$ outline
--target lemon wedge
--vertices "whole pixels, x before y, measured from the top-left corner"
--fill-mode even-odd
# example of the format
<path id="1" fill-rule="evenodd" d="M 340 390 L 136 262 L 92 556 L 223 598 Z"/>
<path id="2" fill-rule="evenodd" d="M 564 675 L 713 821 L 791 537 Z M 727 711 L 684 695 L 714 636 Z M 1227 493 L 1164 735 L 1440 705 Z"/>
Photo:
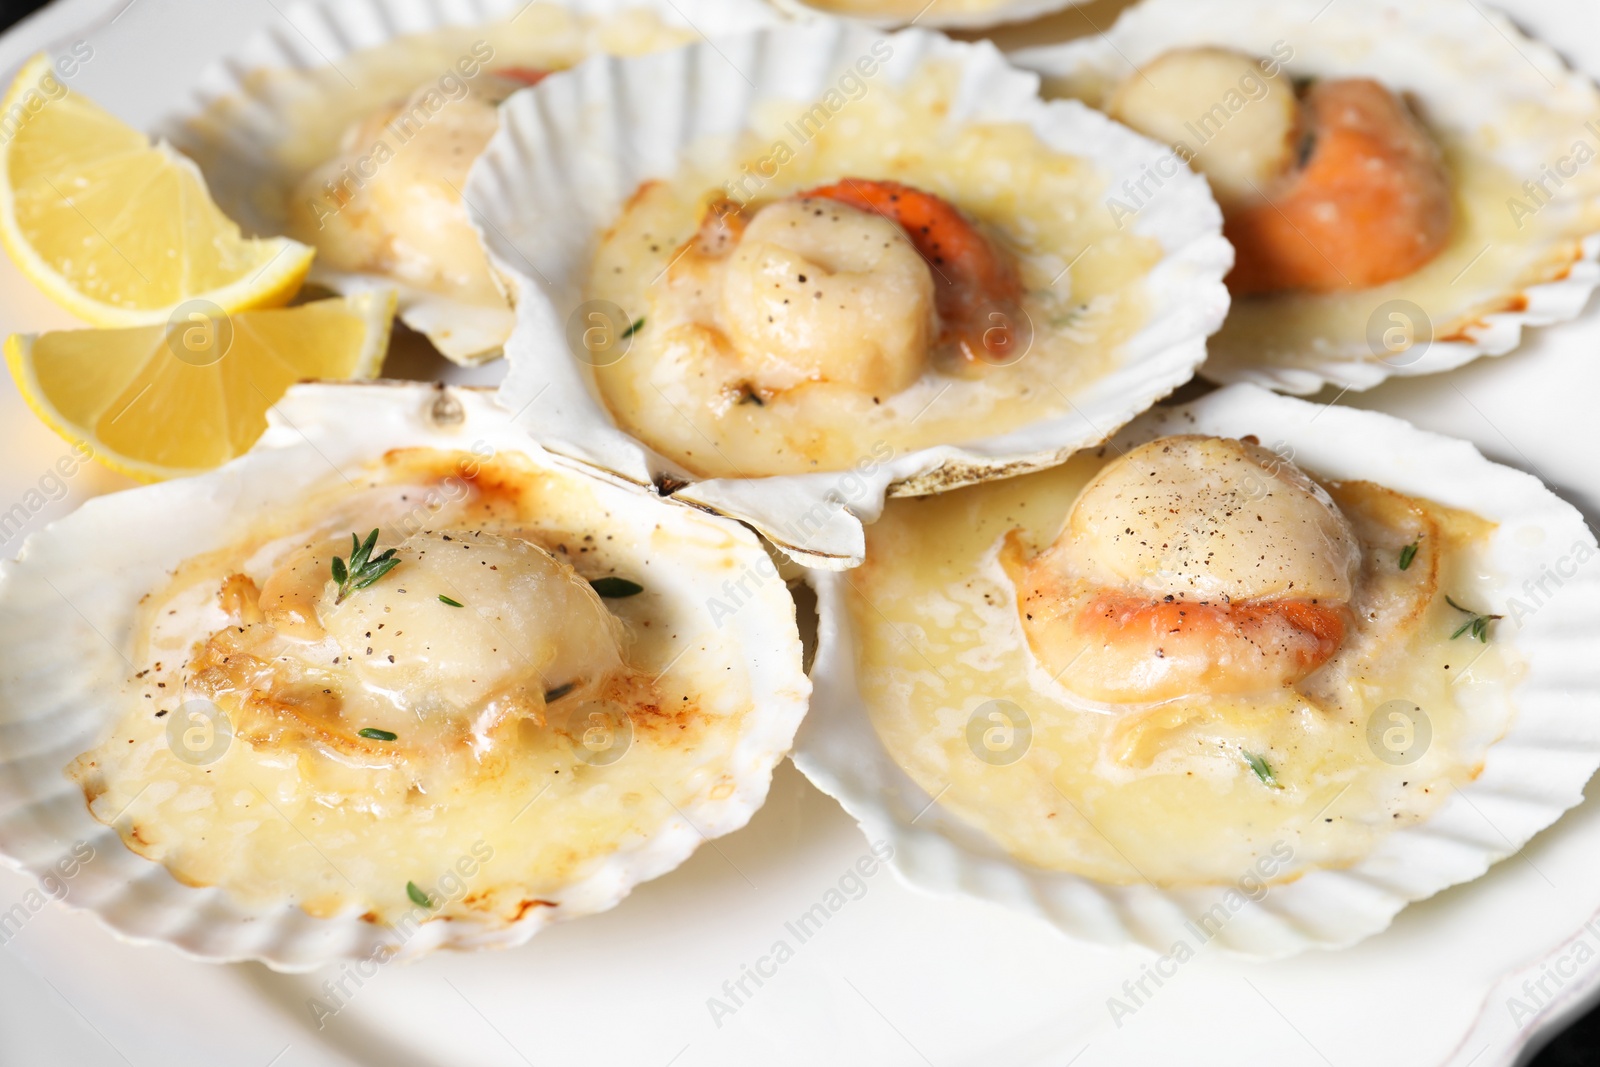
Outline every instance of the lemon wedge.
<path id="1" fill-rule="evenodd" d="M 266 428 L 266 412 L 297 379 L 373 378 L 380 369 L 387 347 L 395 300 L 392 290 L 313 302 L 289 308 L 256 310 L 215 317 L 200 314 L 169 324 L 112 329 L 91 329 L 12 335 L 5 344 L 6 362 L 23 396 L 40 418 L 69 441 L 88 445 L 96 459 L 125 474 L 150 482 L 207 470 L 245 452 Z"/>
<path id="2" fill-rule="evenodd" d="M 57 79 L 47 56 L 39 55 L 23 66 L 0 105 L 10 135 L 0 139 L 0 243 L 31 281 L 70 312 L 98 326 L 135 326 L 163 322 L 185 301 L 204 299 L 222 312 L 284 305 L 296 294 L 311 264 L 313 249 L 287 238 L 247 239 L 212 201 L 198 167 L 163 143 L 155 144 Z"/>

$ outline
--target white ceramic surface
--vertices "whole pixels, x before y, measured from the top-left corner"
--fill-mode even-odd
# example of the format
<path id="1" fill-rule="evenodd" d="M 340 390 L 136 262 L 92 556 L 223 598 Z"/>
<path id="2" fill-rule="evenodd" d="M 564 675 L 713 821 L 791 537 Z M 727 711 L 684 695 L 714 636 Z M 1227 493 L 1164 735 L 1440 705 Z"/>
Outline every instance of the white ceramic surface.
<path id="1" fill-rule="evenodd" d="M 0 946 L 0 1063 L 196 1067 L 523 1067 L 530 1062 L 740 1067 L 753 1063 L 1047 1067 L 1232 1067 L 1249 1058 L 1284 1067 L 1510 1067 L 1600 991 L 1599 940 L 1584 927 L 1600 913 L 1600 797 L 1587 801 L 1482 879 L 1406 909 L 1388 931 L 1351 949 L 1267 964 L 1241 963 L 1204 951 L 1118 1029 L 1105 1005 L 1154 958 L 1145 950 L 1088 948 L 1059 937 L 1038 921 L 991 905 L 925 896 L 878 875 L 720 1028 L 705 1001 L 752 964 L 862 856 L 862 838 L 849 818 L 791 768 L 779 768 L 769 800 L 746 830 L 723 839 L 609 913 L 545 933 L 528 947 L 500 953 L 438 956 L 365 980 L 342 1013 L 319 1030 L 305 1003 L 341 972 L 281 976 L 254 965 L 196 965 L 166 948 L 119 943 L 85 913 L 44 903 Z M 1594 521 L 1600 517 L 1600 477 L 1585 437 L 1600 384 L 1600 319 L 1592 304 L 1577 323 L 1531 332 L 1518 353 L 1431 378 L 1396 380 L 1338 402 L 1390 411 L 1428 429 L 1472 440 L 1491 458 L 1539 474 Z M 88 39 L 97 54 L 74 85 L 143 127 L 168 110 L 215 54 L 280 18 L 268 0 L 137 0 L 61 0 L 41 19 L 0 38 L 0 68 L 11 69 L 47 42 Z M 0 504 L 32 503 L 23 530 L 61 516 L 84 499 L 126 483 L 91 466 L 66 479 L 66 491 L 26 495 L 68 447 L 31 417 L 7 379 L 0 380 Z M 1600 10 L 1586 0 L 1519 0 L 1504 7 L 1589 73 L 1600 73 Z M 10 331 L 59 328 L 73 324 L 0 258 L 0 324 Z M 31 900 L 32 879 L 0 868 L 0 914 Z M 395 355 L 389 373 L 465 375 L 442 360 Z M 1589 962 L 1575 965 L 1572 940 L 1587 936 Z M 20 538 L 8 527 L 0 551 L 13 556 Z M 1543 980 L 1545 993 L 1530 997 L 1522 983 Z"/>

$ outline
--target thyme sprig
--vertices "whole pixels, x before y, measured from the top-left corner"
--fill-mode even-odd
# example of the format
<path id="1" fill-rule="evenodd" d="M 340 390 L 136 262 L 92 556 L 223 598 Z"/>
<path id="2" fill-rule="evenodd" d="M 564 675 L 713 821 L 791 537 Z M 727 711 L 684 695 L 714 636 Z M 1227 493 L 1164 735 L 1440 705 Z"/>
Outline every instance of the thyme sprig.
<path id="1" fill-rule="evenodd" d="M 1247 750 L 1241 749 L 1241 753 L 1248 766 L 1265 785 L 1274 790 L 1280 790 L 1284 788 L 1277 778 L 1267 760 L 1263 757 Z"/>
<path id="2" fill-rule="evenodd" d="M 401 562 L 395 557 L 397 549 L 391 547 L 375 558 L 370 557 L 380 533 L 375 527 L 363 542 L 352 532 L 352 548 L 348 562 L 336 556 L 331 563 L 332 576 L 340 588 L 335 603 L 340 603 L 352 593 L 372 585 Z"/>
<path id="3" fill-rule="evenodd" d="M 1489 624 L 1493 621 L 1501 619 L 1503 615 L 1478 613 L 1457 603 L 1447 595 L 1445 599 L 1450 606 L 1471 617 L 1451 634 L 1450 639 L 1453 640 L 1468 632 L 1482 643 L 1487 643 L 1489 638 Z"/>

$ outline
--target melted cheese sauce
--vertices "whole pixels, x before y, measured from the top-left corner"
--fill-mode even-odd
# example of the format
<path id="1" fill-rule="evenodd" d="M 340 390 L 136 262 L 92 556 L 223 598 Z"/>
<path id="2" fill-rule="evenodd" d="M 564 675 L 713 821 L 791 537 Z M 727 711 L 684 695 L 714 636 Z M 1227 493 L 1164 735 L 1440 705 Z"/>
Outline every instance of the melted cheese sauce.
<path id="1" fill-rule="evenodd" d="M 1358 862 L 1388 831 L 1422 821 L 1480 769 L 1486 750 L 1511 724 L 1510 689 L 1521 668 L 1496 629 L 1488 644 L 1450 636 L 1468 617 L 1445 603 L 1446 594 L 1472 607 L 1491 525 L 1476 517 L 1364 483 L 1326 484 L 1360 540 L 1362 559 L 1351 606 L 1354 623 L 1333 660 L 1295 686 L 1268 692 L 1096 707 L 1061 686 L 1034 658 L 1019 620 L 1017 590 L 998 559 L 1009 532 L 1036 552 L 1056 540 L 1079 493 L 1108 458 L 1084 452 L 1061 468 L 932 497 L 890 501 L 881 521 L 867 528 L 867 563 L 851 576 L 846 600 L 856 634 L 858 681 L 876 730 L 894 759 L 941 805 L 983 830 L 1023 862 L 1120 885 L 1147 880 L 1162 886 L 1233 883 L 1267 853 L 1290 846 L 1294 858 L 1281 877 Z M 1391 700 L 1425 709 L 1432 740 L 1413 763 L 1388 763 L 1369 740 L 1369 722 Z M 1019 758 L 979 759 L 975 747 L 1020 746 L 1018 723 L 985 717 L 992 701 L 1010 701 L 1026 715 L 1031 737 Z M 1420 547 L 1405 572 L 1397 565 L 1402 548 L 1416 541 Z M 1271 781 L 1253 769 L 1247 755 L 1260 759 Z M 1392 734 L 1388 752 L 1411 749 Z"/>
<path id="2" fill-rule="evenodd" d="M 773 475 L 844 469 L 865 456 L 976 440 L 1071 411 L 1071 398 L 1117 367 L 1123 346 L 1146 321 L 1142 279 L 1161 256 L 1156 242 L 1117 230 L 1101 205 L 1106 182 L 1089 161 L 1051 150 L 1022 124 L 954 124 L 947 118 L 957 86 L 956 71 L 932 64 L 899 88 L 871 84 L 857 100 L 839 96 L 837 111 L 823 123 L 805 114 L 816 102 L 773 104 L 739 141 L 698 144 L 681 174 L 642 186 L 599 245 L 585 295 L 620 305 L 630 321 L 644 320 L 624 358 L 594 371 L 601 396 L 620 426 L 691 472 L 704 477 Z M 1017 362 L 965 371 L 931 365 L 908 388 L 883 396 L 834 382 L 814 382 L 758 404 L 738 399 L 731 381 L 717 374 L 711 344 L 650 318 L 651 292 L 685 242 L 695 235 L 709 202 L 734 194 L 764 203 L 844 177 L 898 181 L 939 195 L 987 227 L 1017 259 L 1025 291 L 1022 308 L 1031 327 L 1032 346 Z"/>
<path id="3" fill-rule="evenodd" d="M 314 917 L 353 912 L 385 924 L 417 909 L 408 882 L 431 899 L 429 918 L 510 924 L 532 908 L 561 908 L 563 890 L 619 850 L 646 840 L 695 797 L 731 795 L 739 768 L 731 757 L 752 708 L 747 664 L 735 639 L 707 622 L 698 602 L 668 593 L 672 537 L 615 520 L 579 477 L 532 467 L 522 459 L 422 450 L 393 452 L 357 481 L 309 496 L 302 511 L 269 520 L 253 540 L 192 561 L 145 601 L 135 651 L 135 694 L 111 735 L 69 767 L 97 818 L 116 827 L 128 846 L 195 886 L 220 886 L 247 903 L 292 901 Z M 334 608 L 329 556 L 377 524 L 380 549 L 400 544 L 400 566 Z M 203 759 L 182 758 L 169 725 L 196 698 L 214 699 L 228 720 L 211 731 L 190 719 Z M 638 595 L 601 601 L 585 580 L 618 575 L 645 587 Z M 280 625 L 267 637 L 254 604 Z"/>
<path id="4" fill-rule="evenodd" d="M 1438 255 L 1412 274 L 1381 286 L 1331 293 L 1285 293 L 1235 299 L 1222 329 L 1207 342 L 1210 366 L 1223 369 L 1256 365 L 1311 365 L 1331 357 L 1408 365 L 1421 355 L 1406 350 L 1414 343 L 1467 340 L 1489 314 L 1526 309 L 1526 288 L 1566 277 L 1579 255 L 1582 238 L 1600 230 L 1600 170 L 1592 162 L 1600 145 L 1593 130 L 1575 127 L 1568 116 L 1548 113 L 1531 101 L 1515 110 L 1519 131 L 1549 140 L 1548 160 L 1574 170 L 1570 177 L 1540 175 L 1546 190 L 1535 200 L 1524 186 L 1530 176 L 1499 163 L 1502 135 L 1490 125 L 1463 132 L 1430 123 L 1425 101 L 1412 109 L 1441 149 L 1454 189 L 1454 215 L 1449 240 Z M 1104 110 L 1119 85 L 1094 74 L 1081 79 L 1046 78 L 1046 97 L 1068 97 Z M 1424 319 L 1403 308 L 1384 309 L 1392 301 L 1406 301 L 1421 309 Z M 1128 207 L 1139 208 L 1139 197 L 1122 197 Z"/>

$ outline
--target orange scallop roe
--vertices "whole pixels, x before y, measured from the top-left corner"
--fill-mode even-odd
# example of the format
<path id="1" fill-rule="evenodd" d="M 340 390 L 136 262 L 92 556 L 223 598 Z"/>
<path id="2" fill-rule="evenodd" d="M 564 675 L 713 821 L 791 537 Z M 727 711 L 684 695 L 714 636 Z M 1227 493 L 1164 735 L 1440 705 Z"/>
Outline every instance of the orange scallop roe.
<path id="1" fill-rule="evenodd" d="M 847 178 L 797 194 L 798 198 L 825 198 L 880 215 L 897 223 L 930 266 L 934 277 L 936 306 L 942 326 L 941 341 L 954 344 L 966 362 L 1008 362 L 1022 343 L 1015 320 L 1023 289 L 1013 258 L 985 234 L 956 207 L 937 195 L 895 181 Z"/>
<path id="2" fill-rule="evenodd" d="M 1235 297 L 1293 290 L 1322 292 L 1373 287 L 1411 274 L 1435 257 L 1448 241 L 1453 211 L 1450 180 L 1437 145 L 1400 98 L 1370 78 L 1322 81 L 1311 86 L 1303 102 L 1305 129 L 1301 161 L 1259 198 L 1231 206 L 1226 213 L 1224 234 L 1236 247 L 1237 261 L 1226 282 Z"/>

